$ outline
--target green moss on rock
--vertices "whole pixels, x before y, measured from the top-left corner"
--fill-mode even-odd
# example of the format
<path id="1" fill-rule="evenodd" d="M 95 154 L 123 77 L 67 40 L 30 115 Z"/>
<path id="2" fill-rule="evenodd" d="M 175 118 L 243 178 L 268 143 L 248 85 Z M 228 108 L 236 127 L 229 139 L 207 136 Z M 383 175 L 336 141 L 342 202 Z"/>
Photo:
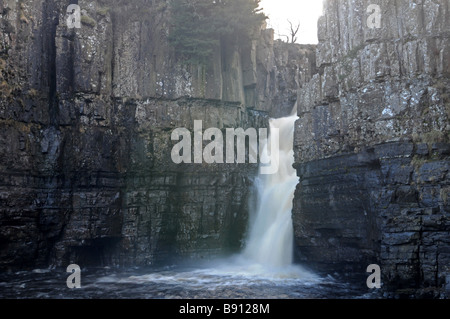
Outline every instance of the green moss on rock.
<path id="1" fill-rule="evenodd" d="M 81 23 L 88 26 L 93 28 L 94 27 L 96 26 L 96 21 L 92 18 L 86 15 L 82 15 L 84 16 L 81 16 Z"/>

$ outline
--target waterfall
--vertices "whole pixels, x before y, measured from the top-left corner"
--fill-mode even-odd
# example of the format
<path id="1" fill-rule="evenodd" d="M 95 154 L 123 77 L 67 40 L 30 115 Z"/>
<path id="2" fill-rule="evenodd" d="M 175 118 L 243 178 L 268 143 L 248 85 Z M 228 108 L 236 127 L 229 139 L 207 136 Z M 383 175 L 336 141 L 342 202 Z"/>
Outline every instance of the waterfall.
<path id="1" fill-rule="evenodd" d="M 284 267 L 292 264 L 293 254 L 293 229 L 291 212 L 292 212 L 294 193 L 299 180 L 293 167 L 294 160 L 293 147 L 294 130 L 295 122 L 298 118 L 296 114 L 288 117 L 270 120 L 270 131 L 278 127 L 280 140 L 279 147 L 279 155 L 278 172 L 271 175 L 265 175 L 259 174 L 255 182 L 257 193 L 257 198 L 256 213 L 250 217 L 250 227 L 245 249 L 242 255 L 248 260 L 269 267 Z M 270 153 L 270 143 L 266 143 L 263 153 Z"/>
<path id="2" fill-rule="evenodd" d="M 242 297 L 242 291 L 251 292 L 251 296 L 257 296 L 261 298 L 311 297 L 311 285 L 321 285 L 321 278 L 299 265 L 293 265 L 293 227 L 291 215 L 295 188 L 299 181 L 293 166 L 294 159 L 293 148 L 294 128 L 297 115 L 293 115 L 283 118 L 270 120 L 270 134 L 278 128 L 279 142 L 279 152 L 277 161 L 273 167 L 279 167 L 277 173 L 264 175 L 263 164 L 260 164 L 260 172 L 255 181 L 256 195 L 256 204 L 250 217 L 248 234 L 246 245 L 241 253 L 221 259 L 206 262 L 191 268 L 176 270 L 169 269 L 164 271 L 124 278 L 121 283 L 149 283 L 157 287 L 168 285 L 168 291 L 177 293 L 186 289 L 195 292 L 195 297 L 200 294 L 226 296 Z M 270 148 L 273 144 L 270 136 L 262 151 L 263 157 L 274 159 Z M 116 277 L 106 277 L 101 279 L 101 283 L 118 281 Z M 179 289 L 181 284 L 184 289 Z"/>

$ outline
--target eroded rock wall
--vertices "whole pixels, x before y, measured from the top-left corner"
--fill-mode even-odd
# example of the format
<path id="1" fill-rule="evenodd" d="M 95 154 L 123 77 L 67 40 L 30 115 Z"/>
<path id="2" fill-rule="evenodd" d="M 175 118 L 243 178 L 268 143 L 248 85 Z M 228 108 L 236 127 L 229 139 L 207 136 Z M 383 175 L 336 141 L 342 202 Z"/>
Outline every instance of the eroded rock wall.
<path id="1" fill-rule="evenodd" d="M 366 267 L 372 263 L 381 265 L 384 286 L 406 295 L 427 294 L 436 296 L 448 289 L 450 254 L 449 180 L 450 158 L 450 100 L 449 96 L 450 78 L 450 2 L 442 0 L 406 1 L 358 1 L 338 0 L 325 2 L 324 14 L 319 21 L 319 43 L 317 49 L 317 66 L 319 71 L 299 92 L 298 109 L 299 119 L 296 125 L 295 147 L 296 167 L 301 180 L 296 192 L 293 216 L 299 259 L 328 271 L 347 272 L 351 277 L 366 276 Z M 370 28 L 366 21 L 373 12 L 366 11 L 371 3 L 380 6 L 381 28 Z"/>

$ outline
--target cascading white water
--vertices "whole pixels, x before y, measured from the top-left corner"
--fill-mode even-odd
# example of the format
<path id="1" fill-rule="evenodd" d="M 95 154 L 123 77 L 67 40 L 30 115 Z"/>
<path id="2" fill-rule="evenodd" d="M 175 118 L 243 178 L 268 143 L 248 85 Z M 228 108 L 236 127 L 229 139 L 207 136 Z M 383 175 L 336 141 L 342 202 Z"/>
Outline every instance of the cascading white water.
<path id="1" fill-rule="evenodd" d="M 256 181 L 257 195 L 257 201 L 256 214 L 251 219 L 249 233 L 246 246 L 243 252 L 243 256 L 250 261 L 269 267 L 282 267 L 291 265 L 293 256 L 293 229 L 291 213 L 292 209 L 292 203 L 296 186 L 299 180 L 295 170 L 292 166 L 294 162 L 293 145 L 294 128 L 297 117 L 295 114 L 288 117 L 270 120 L 270 128 L 272 132 L 274 128 L 279 128 L 279 157 L 278 170 L 275 174 L 269 175 L 259 175 Z M 270 142 L 264 147 L 264 152 L 270 153 Z"/>

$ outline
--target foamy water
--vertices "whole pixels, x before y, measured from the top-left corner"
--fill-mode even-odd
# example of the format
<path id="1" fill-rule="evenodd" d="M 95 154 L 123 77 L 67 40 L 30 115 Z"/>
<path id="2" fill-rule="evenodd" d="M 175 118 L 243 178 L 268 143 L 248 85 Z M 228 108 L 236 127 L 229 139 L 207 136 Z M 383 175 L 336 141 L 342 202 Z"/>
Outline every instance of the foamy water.
<path id="1" fill-rule="evenodd" d="M 240 256 L 236 256 L 230 258 L 209 263 L 196 268 L 175 271 L 171 270 L 157 272 L 139 275 L 134 275 L 126 277 L 108 276 L 102 277 L 97 280 L 97 283 L 115 283 L 130 284 L 135 283 L 144 284 L 148 283 L 174 285 L 182 284 L 186 288 L 193 289 L 197 288 L 213 290 L 220 287 L 269 285 L 278 286 L 293 286 L 301 284 L 304 285 L 314 285 L 323 282 L 323 279 L 299 266 L 295 265 L 290 265 L 282 267 L 271 267 L 249 261 Z"/>
<path id="2" fill-rule="evenodd" d="M 234 260 L 230 260 L 213 263 L 187 267 L 137 268 L 117 269 L 111 268 L 82 268 L 81 275 L 81 289 L 69 289 L 66 285 L 68 274 L 65 269 L 49 269 L 11 273 L 0 273 L 0 298 L 38 298 L 79 299 L 83 298 L 108 299 L 216 299 L 226 298 L 237 299 L 294 299 L 317 298 L 377 298 L 373 291 L 369 291 L 364 282 L 357 285 L 344 282 L 335 277 L 327 276 L 310 276 L 310 273 L 298 266 L 271 269 L 258 264 L 239 264 Z"/>

